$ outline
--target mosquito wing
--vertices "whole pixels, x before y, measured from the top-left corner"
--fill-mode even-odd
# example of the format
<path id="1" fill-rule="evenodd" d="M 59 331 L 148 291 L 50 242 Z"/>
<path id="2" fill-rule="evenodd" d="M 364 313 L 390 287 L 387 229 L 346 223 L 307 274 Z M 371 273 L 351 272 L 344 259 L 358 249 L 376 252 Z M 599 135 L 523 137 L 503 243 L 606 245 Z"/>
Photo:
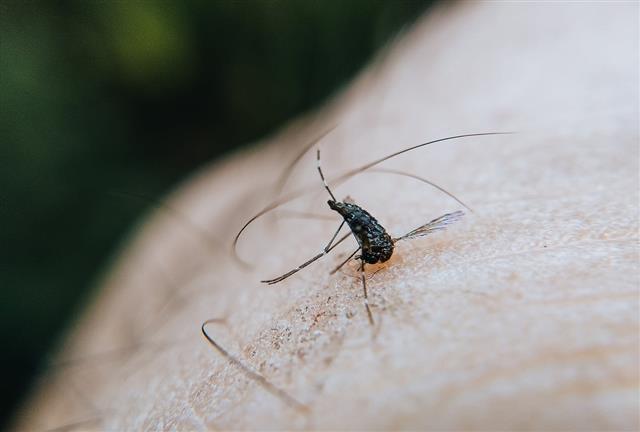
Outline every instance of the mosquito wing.
<path id="1" fill-rule="evenodd" d="M 402 240 L 426 236 L 435 232 L 446 229 L 451 224 L 461 219 L 464 215 L 464 211 L 458 211 L 446 214 L 433 220 L 428 223 L 417 228 L 398 238 L 394 239 L 395 242 Z"/>

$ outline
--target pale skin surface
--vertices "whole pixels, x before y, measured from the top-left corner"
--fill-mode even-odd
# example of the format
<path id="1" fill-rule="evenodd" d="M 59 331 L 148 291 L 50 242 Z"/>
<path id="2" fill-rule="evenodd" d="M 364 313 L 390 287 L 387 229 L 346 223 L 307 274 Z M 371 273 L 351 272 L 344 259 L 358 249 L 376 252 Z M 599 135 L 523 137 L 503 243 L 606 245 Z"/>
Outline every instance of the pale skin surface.
<path id="1" fill-rule="evenodd" d="M 265 143 L 204 170 L 167 201 L 184 216 L 161 210 L 144 227 L 104 279 L 103 288 L 63 350 L 61 359 L 79 359 L 68 368 L 54 368 L 17 423 L 17 429 L 43 430 L 77 422 L 80 429 L 118 430 L 319 428 L 324 429 L 638 430 L 638 287 L 638 6 L 634 3 L 464 3 L 437 9 L 391 47 L 389 53 L 309 121 L 299 121 Z M 272 184 L 290 160 L 314 137 L 336 123 L 340 126 L 322 141 L 324 171 L 329 179 L 372 160 L 420 142 L 460 133 L 517 130 L 517 135 L 477 138 L 439 143 L 398 158 L 384 165 L 423 176 L 451 191 L 476 210 L 445 232 L 399 245 L 393 258 L 383 268 L 370 266 L 367 275 L 375 329 L 368 324 L 355 261 L 333 276 L 327 273 L 356 247 L 353 240 L 279 285 L 267 286 L 258 282 L 286 272 L 321 250 L 341 221 L 328 207 L 310 152 L 295 170 L 284 192 L 310 185 L 315 190 L 284 208 L 332 217 L 331 221 L 267 217 L 251 227 L 239 243 L 239 254 L 256 265 L 252 270 L 241 267 L 230 256 L 229 245 L 239 226 L 273 198 Z M 370 173 L 334 188 L 339 200 L 349 194 L 396 237 L 460 205 L 418 181 L 388 174 Z M 219 355 L 199 334 L 203 320 L 226 317 L 229 327 L 210 325 L 210 334 L 245 363 L 309 408 L 305 413 L 268 392 Z M 103 354 L 138 343 L 143 347 L 107 357 Z"/>

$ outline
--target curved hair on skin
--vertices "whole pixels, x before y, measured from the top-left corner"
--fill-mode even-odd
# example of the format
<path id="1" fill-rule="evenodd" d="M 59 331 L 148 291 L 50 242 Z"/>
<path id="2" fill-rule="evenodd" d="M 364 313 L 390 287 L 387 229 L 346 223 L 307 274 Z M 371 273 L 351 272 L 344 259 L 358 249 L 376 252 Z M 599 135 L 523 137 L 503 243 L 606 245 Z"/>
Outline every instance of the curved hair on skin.
<path id="1" fill-rule="evenodd" d="M 324 131 L 318 136 L 307 144 L 305 146 L 287 166 L 277 180 L 275 188 L 276 196 L 278 198 L 281 194 L 283 189 L 291 175 L 292 171 L 305 154 L 319 142 L 336 129 L 339 125 L 334 125 Z"/>
<path id="2" fill-rule="evenodd" d="M 377 165 L 402 154 L 436 143 L 451 140 L 474 137 L 485 136 L 513 134 L 515 132 L 485 132 L 477 133 L 463 134 L 445 137 L 415 145 L 393 153 L 346 172 L 331 181 L 334 185 L 339 184 L 358 174 L 370 169 Z M 241 236 L 248 226 L 256 220 L 271 211 L 285 204 L 306 194 L 308 191 L 317 189 L 315 187 L 297 190 L 274 201 L 266 206 L 251 218 L 243 225 L 234 238 L 232 244 L 232 255 L 237 261 L 246 266 L 251 265 L 238 256 L 237 246 L 238 242 Z M 304 151 L 299 154 L 287 167 L 284 174 L 280 178 L 278 184 L 283 186 L 290 173 L 294 166 L 311 147 L 330 132 L 333 128 L 305 147 Z M 434 183 L 412 174 L 389 170 L 387 172 L 409 176 L 424 182 L 440 190 L 456 200 L 465 207 L 470 208 L 457 198 L 447 191 Z"/>
<path id="3" fill-rule="evenodd" d="M 296 399 L 285 391 L 277 387 L 263 376 L 245 364 L 215 341 L 209 334 L 206 329 L 207 326 L 213 324 L 226 324 L 224 319 L 210 319 L 202 323 L 201 328 L 201 333 L 210 345 L 217 350 L 219 354 L 236 367 L 240 369 L 245 375 L 256 382 L 267 391 L 298 411 L 305 412 L 309 412 L 309 407 Z"/>

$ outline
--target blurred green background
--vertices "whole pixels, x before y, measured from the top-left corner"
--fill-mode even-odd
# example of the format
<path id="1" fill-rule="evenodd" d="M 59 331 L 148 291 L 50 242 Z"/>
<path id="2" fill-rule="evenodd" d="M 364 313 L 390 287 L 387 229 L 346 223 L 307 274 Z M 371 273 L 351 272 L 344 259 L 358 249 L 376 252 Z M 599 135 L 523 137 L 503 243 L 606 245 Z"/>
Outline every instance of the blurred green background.
<path id="1" fill-rule="evenodd" d="M 365 1 L 173 1 L 99 1 L 0 2 L 0 242 L 1 246 L 0 331 L 3 355 L 3 386 L 0 417 L 1 427 L 26 393 L 64 330 L 88 297 L 95 278 L 133 222 L 146 210 L 144 203 L 111 196 L 107 191 L 116 190 L 159 197 L 186 174 L 222 154 L 267 134 L 298 113 L 315 106 L 350 79 L 390 37 L 424 11 L 430 0 Z"/>

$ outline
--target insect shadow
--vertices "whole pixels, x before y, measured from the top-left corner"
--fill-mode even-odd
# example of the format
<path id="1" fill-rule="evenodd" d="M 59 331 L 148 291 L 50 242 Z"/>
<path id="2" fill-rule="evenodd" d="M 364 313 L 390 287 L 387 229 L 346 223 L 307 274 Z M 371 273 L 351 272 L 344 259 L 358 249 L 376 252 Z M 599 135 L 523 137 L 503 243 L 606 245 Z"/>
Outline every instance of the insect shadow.
<path id="1" fill-rule="evenodd" d="M 392 258 L 397 242 L 423 237 L 444 229 L 464 216 L 464 212 L 459 210 L 451 213 L 447 213 L 398 237 L 392 237 L 382 225 L 367 211 L 349 199 L 341 201 L 337 200 L 322 171 L 320 148 L 316 152 L 317 170 L 323 185 L 330 198 L 327 202 L 329 208 L 343 217 L 338 228 L 324 248 L 317 254 L 291 270 L 277 277 L 260 281 L 271 286 L 285 280 L 331 252 L 334 248 L 351 236 L 357 241 L 359 247 L 330 272 L 335 273 L 352 259 L 360 261 L 359 270 L 363 293 L 363 301 L 369 323 L 373 326 L 375 322 L 369 303 L 365 271 L 365 265 L 385 262 Z M 209 344 L 231 363 L 269 392 L 280 399 L 286 404 L 298 410 L 308 411 L 309 407 L 272 383 L 265 377 L 251 368 L 216 342 L 206 330 L 209 324 L 221 324 L 219 319 L 210 319 L 201 324 L 201 332 Z M 451 136 L 419 144 L 396 152 L 349 171 L 336 178 L 332 184 L 337 185 L 360 173 L 369 170 L 383 162 L 407 152 L 439 142 L 457 139 L 482 136 L 511 134 L 513 132 L 487 132 Z M 303 195 L 306 191 L 296 191 L 269 204 L 246 222 L 236 235 L 232 243 L 232 253 L 237 260 L 246 264 L 237 254 L 238 240 L 249 225 L 262 216 L 288 202 Z M 436 184 L 416 175 L 393 170 L 378 169 L 378 171 L 407 176 L 431 185 L 454 199 L 470 211 L 473 211 L 455 196 Z M 305 148 L 286 169 L 285 175 L 281 176 L 278 182 L 279 191 L 286 181 L 289 173 L 302 155 L 311 148 L 333 128 L 331 128 Z M 350 231 L 337 239 L 346 223 Z"/>

